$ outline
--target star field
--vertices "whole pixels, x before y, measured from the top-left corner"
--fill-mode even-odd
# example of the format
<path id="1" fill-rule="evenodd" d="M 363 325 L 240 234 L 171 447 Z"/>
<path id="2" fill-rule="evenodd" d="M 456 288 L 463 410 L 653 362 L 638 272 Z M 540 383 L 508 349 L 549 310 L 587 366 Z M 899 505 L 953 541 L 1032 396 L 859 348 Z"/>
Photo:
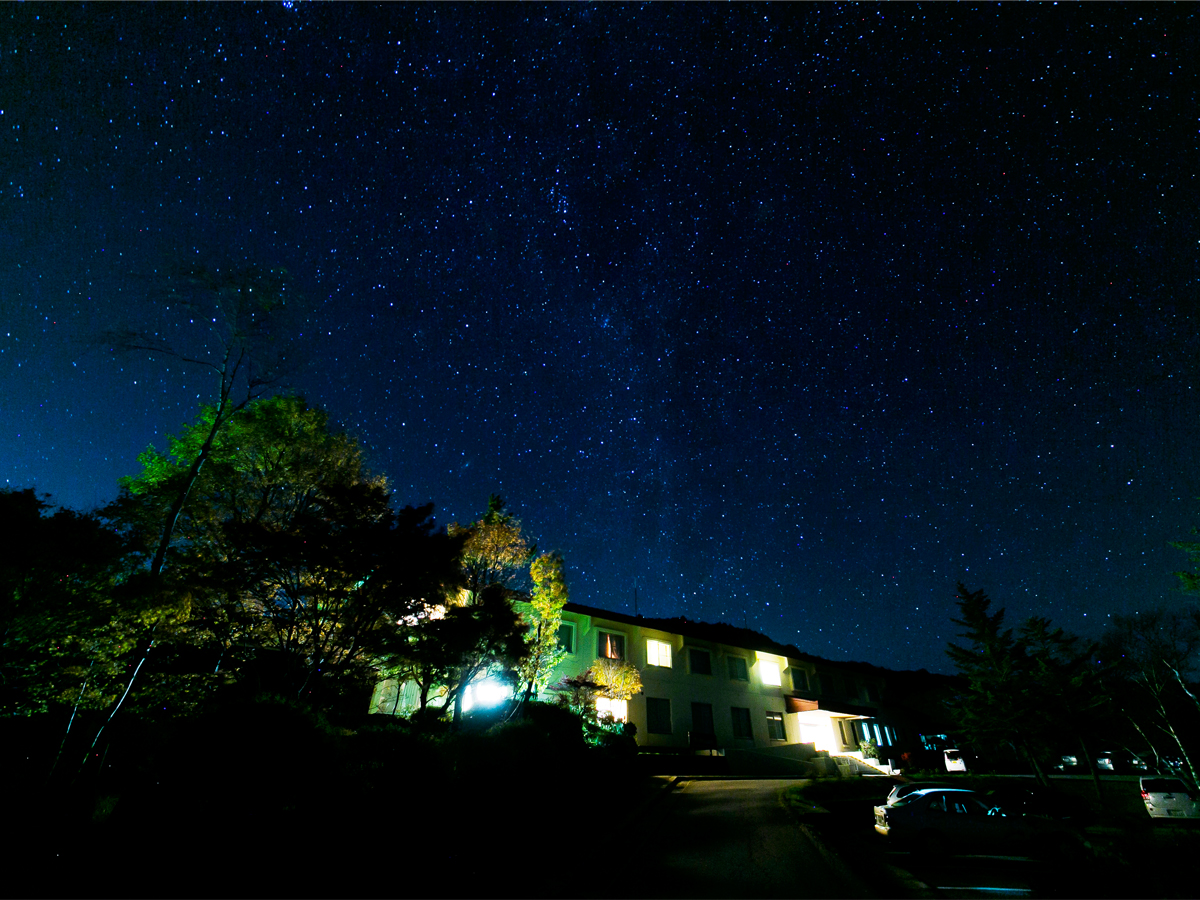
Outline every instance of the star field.
<path id="1" fill-rule="evenodd" d="M 105 328 L 154 326 L 186 337 L 195 330 L 161 299 L 165 273 L 179 260 L 286 267 L 298 295 L 295 344 L 306 365 L 288 383 L 364 442 L 401 503 L 435 502 L 440 523 L 475 519 L 498 491 L 541 547 L 565 552 L 574 601 L 633 612 L 695 618 L 747 625 L 816 655 L 946 671 L 956 580 L 986 591 L 1016 619 L 1033 613 L 1094 637 L 1110 614 L 1181 603 L 1171 573 L 1186 561 L 1167 546 L 1197 523 L 1197 270 L 1196 17 L 1191 6 L 519 5 L 294 4 L 263 5 L 12 5 L 0 26 L 0 483 L 50 492 L 55 502 L 84 509 L 107 503 L 148 442 L 161 446 L 211 393 L 203 372 L 169 360 L 111 355 L 93 341 Z"/>

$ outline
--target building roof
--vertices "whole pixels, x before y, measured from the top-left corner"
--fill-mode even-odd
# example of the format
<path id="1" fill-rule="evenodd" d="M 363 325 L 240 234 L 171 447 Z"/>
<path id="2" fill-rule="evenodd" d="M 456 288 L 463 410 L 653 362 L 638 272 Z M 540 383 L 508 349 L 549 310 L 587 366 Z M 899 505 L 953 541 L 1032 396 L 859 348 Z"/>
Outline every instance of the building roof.
<path id="1" fill-rule="evenodd" d="M 761 651 L 835 667 L 884 675 L 892 671 L 864 662 L 831 660 L 801 651 L 793 644 L 784 645 L 759 632 L 722 622 L 711 623 L 691 620 L 686 617 L 656 618 L 637 616 L 571 603 L 567 603 L 564 609 L 569 612 L 659 630 L 688 637 L 716 642 L 749 650 Z"/>

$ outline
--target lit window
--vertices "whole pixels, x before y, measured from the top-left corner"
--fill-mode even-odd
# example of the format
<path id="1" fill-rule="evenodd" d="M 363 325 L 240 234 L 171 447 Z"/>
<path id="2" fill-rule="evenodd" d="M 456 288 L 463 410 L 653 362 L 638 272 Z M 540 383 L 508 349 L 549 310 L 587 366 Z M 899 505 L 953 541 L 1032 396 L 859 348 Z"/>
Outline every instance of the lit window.
<path id="1" fill-rule="evenodd" d="M 786 740 L 783 716 L 780 712 L 767 712 L 766 714 L 768 729 L 768 735 L 771 740 L 777 740 L 782 741 Z"/>
<path id="2" fill-rule="evenodd" d="M 622 722 L 627 721 L 627 700 L 617 700 L 601 697 L 596 700 L 597 714 L 610 713 L 614 720 Z"/>
<path id="3" fill-rule="evenodd" d="M 600 631 L 598 639 L 598 656 L 602 658 L 621 660 L 625 660 L 625 639 L 623 635 Z"/>
<path id="4" fill-rule="evenodd" d="M 573 624 L 564 623 L 560 625 L 558 632 L 558 644 L 559 648 L 569 654 L 574 654 L 574 637 L 575 633 Z"/>
<path id="5" fill-rule="evenodd" d="M 666 642 L 655 640 L 647 640 L 647 661 L 648 665 L 667 667 L 671 667 L 672 663 L 671 658 L 671 645 Z"/>
<path id="6" fill-rule="evenodd" d="M 779 665 L 774 662 L 760 659 L 759 664 L 760 677 L 764 685 L 781 686 L 781 674 Z"/>
<path id="7" fill-rule="evenodd" d="M 728 672 L 730 680 L 749 681 L 747 664 L 745 658 L 732 656 L 728 658 Z"/>
<path id="8" fill-rule="evenodd" d="M 689 650 L 690 669 L 692 674 L 712 675 L 711 654 L 706 650 L 693 648 Z"/>

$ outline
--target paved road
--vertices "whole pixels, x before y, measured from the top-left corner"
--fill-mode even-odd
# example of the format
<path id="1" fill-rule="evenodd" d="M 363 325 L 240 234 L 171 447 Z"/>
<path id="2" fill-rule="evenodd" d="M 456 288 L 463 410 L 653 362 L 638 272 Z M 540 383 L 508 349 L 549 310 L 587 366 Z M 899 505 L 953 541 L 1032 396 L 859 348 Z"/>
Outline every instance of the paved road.
<path id="1" fill-rule="evenodd" d="M 631 823 L 631 841 L 635 880 L 625 886 L 629 896 L 661 897 L 867 897 L 870 892 L 834 857 L 827 857 L 805 834 L 779 802 L 779 794 L 794 781 L 785 780 L 721 780 L 684 780 Z M 604 853 L 599 847 L 595 861 L 602 866 Z"/>

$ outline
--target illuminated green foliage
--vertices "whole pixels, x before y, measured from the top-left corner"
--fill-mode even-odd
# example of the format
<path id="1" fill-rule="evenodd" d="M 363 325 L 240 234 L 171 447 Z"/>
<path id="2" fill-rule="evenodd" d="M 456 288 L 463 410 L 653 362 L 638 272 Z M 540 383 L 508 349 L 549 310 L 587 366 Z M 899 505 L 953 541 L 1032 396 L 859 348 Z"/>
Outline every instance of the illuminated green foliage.
<path id="1" fill-rule="evenodd" d="M 488 586 L 495 585 L 508 589 L 518 586 L 525 573 L 525 569 L 536 550 L 527 543 L 522 534 L 520 521 L 505 511 L 505 501 L 498 495 L 490 495 L 487 512 L 480 520 L 468 526 L 450 525 L 448 530 L 451 536 L 463 537 L 465 541 L 461 563 L 468 601 Z"/>
<path id="2" fill-rule="evenodd" d="M 232 417 L 212 440 L 208 464 L 198 474 L 174 528 L 165 583 L 190 594 L 193 614 L 184 627 L 158 626 L 158 641 L 178 650 L 184 646 L 207 650 L 210 668 L 237 679 L 248 664 L 272 688 L 320 705 L 335 693 L 372 680 L 372 635 L 458 585 L 457 558 L 461 543 L 433 530 L 430 506 L 393 511 L 385 480 L 366 473 L 358 443 L 330 429 L 325 414 L 293 396 L 255 401 Z M 110 512 L 124 524 L 132 540 L 148 552 L 180 479 L 185 476 L 216 414 L 210 407 L 170 442 L 170 452 L 146 451 L 140 476 L 123 481 L 121 497 Z"/>
<path id="3" fill-rule="evenodd" d="M 596 660 L 591 669 L 595 683 L 599 687 L 601 695 L 614 700 L 627 701 L 642 691 L 642 685 L 639 669 L 628 661 L 601 658 Z"/>
<path id="4" fill-rule="evenodd" d="M 527 640 L 527 655 L 519 673 L 521 681 L 526 687 L 525 696 L 526 701 L 544 689 L 554 669 L 566 655 L 558 643 L 559 630 L 562 623 L 562 611 L 569 598 L 565 580 L 563 559 L 559 553 L 546 553 L 537 557 L 530 566 L 530 576 L 534 586 L 530 596 L 531 612 L 529 616 L 531 628 Z"/>
<path id="5" fill-rule="evenodd" d="M 120 674 L 120 661 L 130 645 L 131 618 L 136 622 L 146 615 L 147 609 L 123 609 L 114 596 L 114 589 L 126 573 L 122 541 L 96 517 L 61 509 L 55 511 L 31 490 L 14 491 L 0 489 L 0 520 L 4 523 L 5 539 L 0 545 L 0 713 L 27 714 L 46 710 L 48 704 L 80 702 L 86 709 L 104 703 L 113 689 L 113 679 Z"/>

